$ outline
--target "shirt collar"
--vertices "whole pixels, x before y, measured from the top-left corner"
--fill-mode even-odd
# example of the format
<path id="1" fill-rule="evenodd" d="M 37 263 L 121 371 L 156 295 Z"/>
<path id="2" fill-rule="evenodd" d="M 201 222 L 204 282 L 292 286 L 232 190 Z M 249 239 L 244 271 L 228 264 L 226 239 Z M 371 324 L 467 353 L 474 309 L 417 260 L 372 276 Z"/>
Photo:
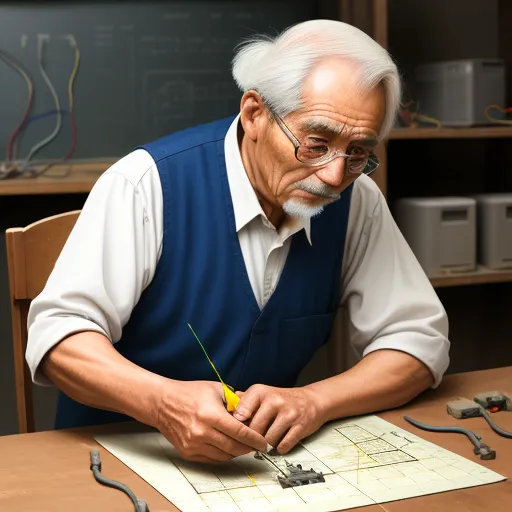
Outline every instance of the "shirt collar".
<path id="1" fill-rule="evenodd" d="M 239 113 L 233 121 L 226 135 L 224 144 L 227 175 L 233 205 L 236 229 L 237 233 L 251 221 L 260 214 L 263 218 L 267 218 L 258 200 L 254 190 L 247 175 L 242 159 L 238 142 L 237 132 L 240 115 Z M 297 231 L 304 229 L 305 233 L 310 244 L 311 244 L 311 226 L 310 219 L 297 218 L 298 227 Z"/>

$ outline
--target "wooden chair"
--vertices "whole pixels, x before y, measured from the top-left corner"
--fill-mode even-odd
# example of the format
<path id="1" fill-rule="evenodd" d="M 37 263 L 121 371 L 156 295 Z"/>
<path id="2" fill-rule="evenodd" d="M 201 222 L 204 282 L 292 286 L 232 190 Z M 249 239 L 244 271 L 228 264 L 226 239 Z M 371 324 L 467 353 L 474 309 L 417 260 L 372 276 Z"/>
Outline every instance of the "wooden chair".
<path id="1" fill-rule="evenodd" d="M 68 237 L 78 218 L 80 211 L 73 211 L 43 219 L 24 228 L 13 228 L 6 230 L 6 239 L 12 319 L 15 379 L 18 417 L 19 433 L 33 432 L 35 429 L 31 379 L 29 369 L 25 359 L 25 354 L 27 342 L 27 317 L 31 301 L 41 292 Z"/>

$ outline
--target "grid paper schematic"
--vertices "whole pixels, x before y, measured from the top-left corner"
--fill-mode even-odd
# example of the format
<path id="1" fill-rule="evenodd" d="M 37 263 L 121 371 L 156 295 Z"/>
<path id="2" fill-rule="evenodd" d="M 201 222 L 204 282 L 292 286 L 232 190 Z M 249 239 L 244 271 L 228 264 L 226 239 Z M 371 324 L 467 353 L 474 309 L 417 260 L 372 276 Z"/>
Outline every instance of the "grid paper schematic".
<path id="1" fill-rule="evenodd" d="M 248 454 L 214 467 L 195 464 L 181 459 L 170 443 L 159 433 L 145 433 L 97 436 L 97 441 L 183 511 L 216 512 L 292 512 L 309 511 L 326 512 L 425 495 L 501 481 L 504 477 L 482 466 L 426 441 L 376 416 L 369 416 L 334 422 L 325 426 L 284 456 L 271 456 L 272 463 L 285 471 L 287 463 L 300 464 L 305 469 L 312 469 L 323 474 L 325 482 L 283 489 L 277 480 L 278 470 L 266 461 L 255 459 L 254 454 Z"/>

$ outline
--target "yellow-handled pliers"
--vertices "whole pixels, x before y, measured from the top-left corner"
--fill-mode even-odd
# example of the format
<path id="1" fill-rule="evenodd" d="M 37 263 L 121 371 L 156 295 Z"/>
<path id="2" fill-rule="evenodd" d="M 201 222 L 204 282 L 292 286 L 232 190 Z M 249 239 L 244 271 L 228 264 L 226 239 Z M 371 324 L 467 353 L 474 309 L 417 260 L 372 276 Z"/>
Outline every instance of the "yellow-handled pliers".
<path id="1" fill-rule="evenodd" d="M 224 392 L 224 402 L 228 412 L 234 412 L 236 409 L 240 401 L 240 397 L 233 391 L 235 389 L 221 381 L 223 386 Z"/>

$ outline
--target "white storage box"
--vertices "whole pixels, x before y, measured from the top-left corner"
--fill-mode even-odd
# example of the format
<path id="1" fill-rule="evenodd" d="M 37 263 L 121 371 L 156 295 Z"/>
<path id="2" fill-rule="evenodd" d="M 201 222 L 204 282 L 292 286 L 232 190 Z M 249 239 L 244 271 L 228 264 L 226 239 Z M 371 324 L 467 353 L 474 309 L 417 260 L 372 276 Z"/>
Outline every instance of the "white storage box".
<path id="1" fill-rule="evenodd" d="M 499 59 L 468 59 L 462 60 L 438 62 L 420 65 L 416 69 L 416 95 L 419 105 L 419 112 L 437 119 L 445 126 L 468 126 L 494 124 L 485 116 L 485 108 L 490 105 L 505 106 L 505 71 L 504 62 Z M 492 116 L 499 119 L 505 116 L 495 109 L 490 112 Z"/>
<path id="2" fill-rule="evenodd" d="M 491 269 L 499 269 L 512 268 L 512 193 L 503 194 L 481 194 L 473 196 L 477 200 L 478 250 L 478 259 L 481 264 Z"/>
<path id="3" fill-rule="evenodd" d="M 395 219 L 401 231 L 425 272 L 430 277 L 456 272 L 474 271 L 476 267 L 476 199 L 461 197 L 431 197 L 429 198 L 403 198 L 396 202 L 395 209 Z"/>

